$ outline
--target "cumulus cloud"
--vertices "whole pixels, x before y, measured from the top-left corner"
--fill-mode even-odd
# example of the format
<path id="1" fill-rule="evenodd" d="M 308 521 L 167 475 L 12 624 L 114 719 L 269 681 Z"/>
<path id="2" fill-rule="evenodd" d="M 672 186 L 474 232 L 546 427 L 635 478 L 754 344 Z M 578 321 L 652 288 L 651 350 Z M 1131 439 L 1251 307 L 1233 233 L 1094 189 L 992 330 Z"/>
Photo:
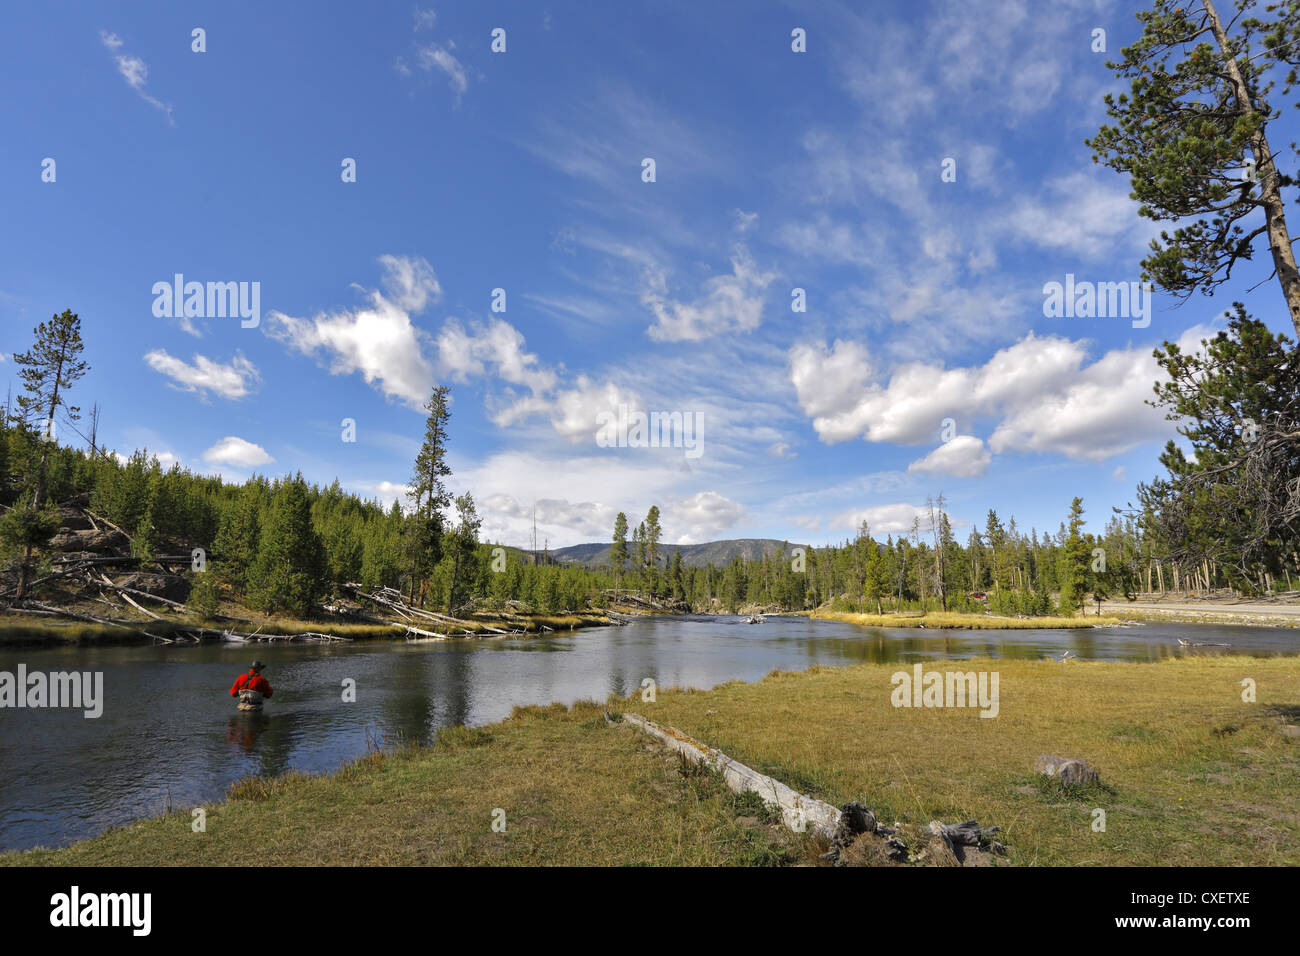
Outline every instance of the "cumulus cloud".
<path id="1" fill-rule="evenodd" d="M 541 498 L 535 501 L 523 502 L 508 494 L 495 494 L 483 499 L 482 510 L 486 517 L 485 524 L 496 526 L 531 522 L 535 516 L 539 527 L 543 529 L 561 528 L 579 537 L 603 539 L 613 526 L 616 510 L 609 505 L 590 501 L 573 502 L 563 498 Z M 513 523 L 502 519 L 516 519 Z"/>
<path id="2" fill-rule="evenodd" d="M 514 326 L 504 320 L 495 317 L 486 323 L 475 323 L 468 332 L 454 318 L 446 323 L 437 338 L 439 364 L 454 380 L 463 382 L 490 372 L 508 383 L 527 387 L 535 394 L 546 393 L 557 383 L 556 373 L 540 364 L 537 356 L 524 350 L 525 338 Z"/>
<path id="3" fill-rule="evenodd" d="M 909 533 L 916 521 L 923 530 L 929 528 L 929 512 L 927 508 L 904 503 L 895 503 L 842 512 L 831 518 L 829 524 L 832 529 L 847 529 L 856 531 L 864 520 L 868 523 L 871 534 L 875 537 L 892 534 Z"/>
<path id="4" fill-rule="evenodd" d="M 144 359 L 154 370 L 172 379 L 172 386 L 186 392 L 196 392 L 206 401 L 208 391 L 225 398 L 234 399 L 245 397 L 261 379 L 253 363 L 240 354 L 225 364 L 196 353 L 192 364 L 171 355 L 164 349 L 155 349 L 145 354 Z"/>
<path id="5" fill-rule="evenodd" d="M 387 397 L 419 410 L 428 399 L 434 379 L 434 366 L 425 353 L 425 334 L 413 324 L 411 314 L 441 299 L 441 288 L 429 263 L 421 258 L 385 256 L 379 259 L 384 272 L 381 284 L 384 290 L 364 290 L 369 306 L 299 319 L 278 311 L 270 312 L 262 326 L 268 336 L 326 364 L 332 374 L 346 375 L 359 372 L 367 383 Z"/>
<path id="6" fill-rule="evenodd" d="M 821 441 L 830 444 L 860 437 L 868 441 L 917 445 L 933 438 L 945 417 L 987 416 L 1001 419 L 987 442 L 991 452 L 1016 451 L 1053 452 L 1077 459 L 1101 460 L 1126 451 L 1141 442 L 1166 436 L 1169 430 L 1161 412 L 1144 404 L 1161 372 L 1147 346 L 1113 350 L 1089 365 L 1086 343 L 1056 336 L 1036 337 L 1032 333 L 1019 342 L 999 351 L 982 366 L 946 369 L 942 365 L 913 362 L 896 367 L 885 385 L 866 369 L 866 348 L 854 342 L 799 344 L 789 351 L 791 382 Z M 1194 349 L 1209 329 L 1196 326 L 1181 337 L 1184 348 Z"/>
<path id="7" fill-rule="evenodd" d="M 723 532 L 733 527 L 745 514 L 744 508 L 739 504 L 713 491 L 704 491 L 688 497 L 667 499 L 662 522 L 665 529 L 676 533 L 676 544 L 692 544 L 713 539 Z"/>
<path id="8" fill-rule="evenodd" d="M 271 463 L 275 460 L 259 445 L 235 436 L 226 436 L 204 452 L 202 457 L 205 461 L 215 464 L 223 464 L 239 468 L 250 468 Z"/>
<path id="9" fill-rule="evenodd" d="M 647 330 L 651 338 L 657 341 L 700 341 L 725 332 L 748 332 L 758 327 L 761 322 L 765 290 L 776 277 L 776 273 L 760 272 L 746 248 L 738 245 L 731 260 L 732 274 L 715 276 L 705 283 L 703 294 L 692 302 L 681 302 L 667 296 L 667 278 L 663 270 L 656 268 L 648 269 L 646 275 L 646 288 L 642 295 L 642 302 L 655 314 L 655 322 Z"/>
<path id="10" fill-rule="evenodd" d="M 574 387 L 559 391 L 549 408 L 551 421 L 557 433 L 572 441 L 587 439 L 594 440 L 599 416 L 604 412 L 617 416 L 619 405 L 626 405 L 630 412 L 643 411 L 641 400 L 638 395 L 611 382 L 598 383 L 583 375 L 578 378 Z"/>
<path id="11" fill-rule="evenodd" d="M 960 477 L 978 477 L 985 474 L 991 462 L 991 455 L 980 438 L 973 436 L 957 436 L 936 448 L 924 457 L 911 463 L 907 472 Z"/>

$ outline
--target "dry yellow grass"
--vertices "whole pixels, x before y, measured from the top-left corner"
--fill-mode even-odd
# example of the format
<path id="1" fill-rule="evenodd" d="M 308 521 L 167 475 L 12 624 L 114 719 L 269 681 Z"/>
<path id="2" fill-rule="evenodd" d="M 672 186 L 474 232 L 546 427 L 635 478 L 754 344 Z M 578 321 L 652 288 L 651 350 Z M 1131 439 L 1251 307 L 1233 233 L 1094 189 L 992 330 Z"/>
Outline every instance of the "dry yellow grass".
<path id="1" fill-rule="evenodd" d="M 972 818 L 1006 828 L 1012 863 L 1096 865 L 1294 865 L 1300 862 L 1300 813 L 1294 800 L 1300 781 L 1300 743 L 1283 728 L 1300 722 L 1300 660 L 1294 658 L 1206 657 L 1149 664 L 994 660 L 926 662 L 925 671 L 998 671 L 1000 704 L 997 718 L 981 718 L 977 709 L 894 708 L 892 674 L 910 665 L 867 665 L 774 674 L 758 684 L 730 683 L 708 692 L 659 694 L 654 705 L 632 698 L 625 706 L 709 743 L 736 759 L 836 805 L 855 798 L 878 810 L 882 818 L 924 825 L 934 818 L 949 823 Z M 1102 787 L 1071 794 L 1044 785 L 1031 770 L 1038 754 L 1083 758 L 1100 770 Z M 1257 682 L 1258 703 L 1244 703 L 1241 680 Z M 1106 832 L 1092 832 L 1093 809 L 1106 810 Z"/>
<path id="2" fill-rule="evenodd" d="M 881 615 L 817 610 L 809 613 L 810 618 L 838 621 L 872 627 L 919 627 L 939 629 L 1046 629 L 1081 628 L 1118 625 L 1118 618 L 1089 616 L 1073 617 L 1054 617 L 1050 616 L 1017 618 L 980 614 L 930 612 L 894 613 Z"/>

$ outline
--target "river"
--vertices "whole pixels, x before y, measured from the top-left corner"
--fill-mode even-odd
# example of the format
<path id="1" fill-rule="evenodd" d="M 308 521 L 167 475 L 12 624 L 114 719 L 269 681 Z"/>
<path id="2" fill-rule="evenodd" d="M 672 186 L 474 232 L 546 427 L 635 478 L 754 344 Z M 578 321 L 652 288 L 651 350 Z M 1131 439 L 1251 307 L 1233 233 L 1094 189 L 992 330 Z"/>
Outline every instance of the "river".
<path id="1" fill-rule="evenodd" d="M 1071 649 L 1079 659 L 1145 661 L 1193 653 L 1298 654 L 1300 633 L 1294 630 L 1168 623 L 1106 629 L 950 631 L 875 629 L 799 617 L 771 618 L 757 626 L 735 617 L 667 617 L 641 620 L 622 628 L 599 628 L 526 639 L 409 643 L 65 647 L 0 649 L 0 670 L 103 672 L 103 714 L 88 720 L 80 710 L 0 709 L 0 849 L 61 845 L 147 815 L 219 800 L 231 782 L 247 775 L 331 771 L 377 744 L 428 739 L 440 726 L 479 725 L 506 718 L 515 704 L 542 704 L 629 694 L 650 677 L 660 686 L 711 687 L 729 680 L 755 681 L 770 671 L 862 662 L 910 662 L 947 657 L 1041 658 Z M 275 695 L 262 715 L 237 714 L 227 689 L 254 657 L 263 660 Z M 1177 641 L 1228 642 L 1232 647 L 1181 648 Z M 343 682 L 355 680 L 356 702 L 343 703 Z"/>

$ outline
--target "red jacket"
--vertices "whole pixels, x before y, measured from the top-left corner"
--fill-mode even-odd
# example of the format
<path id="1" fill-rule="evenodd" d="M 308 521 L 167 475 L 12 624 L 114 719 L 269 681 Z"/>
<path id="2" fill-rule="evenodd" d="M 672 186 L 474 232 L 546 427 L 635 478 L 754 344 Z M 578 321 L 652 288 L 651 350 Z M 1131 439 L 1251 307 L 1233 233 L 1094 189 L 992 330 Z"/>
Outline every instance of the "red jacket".
<path id="1" fill-rule="evenodd" d="M 251 671 L 239 676 L 230 690 L 230 696 L 238 696 L 239 691 L 247 689 L 259 692 L 269 699 L 273 693 L 270 683 L 263 677 L 256 674 Z"/>

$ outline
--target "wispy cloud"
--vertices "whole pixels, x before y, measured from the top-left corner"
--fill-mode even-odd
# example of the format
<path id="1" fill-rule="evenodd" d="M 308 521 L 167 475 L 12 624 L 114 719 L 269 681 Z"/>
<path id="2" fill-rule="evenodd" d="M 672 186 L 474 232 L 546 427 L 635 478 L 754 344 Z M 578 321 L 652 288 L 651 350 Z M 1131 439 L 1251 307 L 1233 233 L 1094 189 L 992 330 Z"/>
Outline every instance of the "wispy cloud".
<path id="1" fill-rule="evenodd" d="M 422 44 L 417 42 L 413 56 L 415 68 L 427 73 L 438 72 L 446 77 L 458 104 L 469 87 L 469 71 L 453 52 L 457 46 L 453 39 L 442 43 L 430 41 Z M 416 34 L 433 30 L 438 19 L 434 10 L 417 9 L 414 14 L 414 30 Z M 404 76 L 411 76 L 413 72 L 411 64 L 405 56 L 399 56 L 395 63 L 395 69 Z"/>
<path id="2" fill-rule="evenodd" d="M 113 54 L 118 71 L 130 87 L 145 101 L 161 111 L 166 115 L 170 125 L 175 125 L 172 113 L 173 108 L 155 97 L 147 91 L 148 68 L 144 61 L 137 56 L 119 52 L 125 43 L 114 33 L 100 30 L 101 43 Z"/>

